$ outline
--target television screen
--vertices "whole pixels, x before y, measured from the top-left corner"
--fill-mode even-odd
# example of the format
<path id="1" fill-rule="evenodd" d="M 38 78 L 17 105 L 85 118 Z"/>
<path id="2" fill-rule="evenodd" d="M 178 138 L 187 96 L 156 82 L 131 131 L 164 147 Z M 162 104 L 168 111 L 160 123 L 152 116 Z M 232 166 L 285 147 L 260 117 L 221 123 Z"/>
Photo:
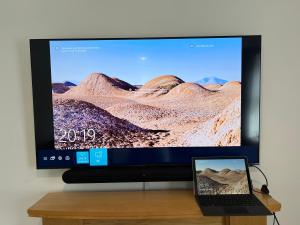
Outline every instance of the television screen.
<path id="1" fill-rule="evenodd" d="M 195 178 L 197 190 L 196 191 L 198 195 L 206 195 L 243 194 L 250 194 L 250 190 L 245 161 L 245 159 L 240 159 L 236 158 L 234 159 L 196 159 L 194 163 L 195 163 Z"/>
<path id="2" fill-rule="evenodd" d="M 250 162 L 258 163 L 259 106 L 257 98 L 259 94 L 260 59 L 260 36 L 235 36 L 231 37 L 151 38 L 115 39 L 71 39 L 31 40 L 31 51 L 37 158 L 38 168 L 144 165 L 184 165 L 191 164 L 191 157 L 196 156 L 223 155 L 247 155 Z"/>
<path id="3" fill-rule="evenodd" d="M 191 39 L 121 40 L 54 41 L 50 41 L 50 53 L 53 107 L 54 145 L 55 149 L 125 148 L 178 147 L 224 146 L 240 146 L 241 116 L 241 38 Z"/>

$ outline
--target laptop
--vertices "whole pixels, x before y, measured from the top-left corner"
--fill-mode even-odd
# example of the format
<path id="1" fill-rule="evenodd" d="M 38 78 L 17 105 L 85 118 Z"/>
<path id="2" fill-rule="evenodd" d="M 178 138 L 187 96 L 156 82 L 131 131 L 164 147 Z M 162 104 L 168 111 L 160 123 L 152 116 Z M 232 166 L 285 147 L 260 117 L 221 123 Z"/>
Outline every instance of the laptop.
<path id="1" fill-rule="evenodd" d="M 203 215 L 208 216 L 227 216 L 272 215 L 272 214 L 260 201 L 253 193 L 248 167 L 247 160 L 245 157 L 226 158 L 224 157 L 212 157 L 210 158 L 193 158 L 194 193 L 196 200 L 202 211 Z"/>

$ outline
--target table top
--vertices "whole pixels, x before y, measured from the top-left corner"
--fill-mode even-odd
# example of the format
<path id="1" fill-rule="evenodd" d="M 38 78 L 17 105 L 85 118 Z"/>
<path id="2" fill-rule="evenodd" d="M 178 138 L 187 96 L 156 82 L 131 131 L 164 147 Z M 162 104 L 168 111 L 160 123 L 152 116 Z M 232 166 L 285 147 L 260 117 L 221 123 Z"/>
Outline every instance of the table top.
<path id="1" fill-rule="evenodd" d="M 48 193 L 41 199 L 28 209 L 29 216 L 34 217 L 53 218 L 76 219 L 177 219 L 195 219 L 203 216 L 194 198 L 193 191 L 191 190 L 160 190 L 158 191 L 130 191 L 108 192 L 64 192 Z M 280 210 L 281 204 L 270 196 L 257 193 L 255 193 L 259 199 L 263 202 L 270 211 L 275 212 Z"/>

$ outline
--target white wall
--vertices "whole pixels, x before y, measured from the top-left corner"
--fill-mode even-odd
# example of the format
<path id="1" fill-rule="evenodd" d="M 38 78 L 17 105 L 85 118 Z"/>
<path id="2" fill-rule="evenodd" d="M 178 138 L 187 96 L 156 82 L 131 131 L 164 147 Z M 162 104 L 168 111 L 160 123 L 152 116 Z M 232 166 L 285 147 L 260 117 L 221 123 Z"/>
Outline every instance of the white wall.
<path id="1" fill-rule="evenodd" d="M 300 201 L 298 193 L 300 189 L 299 172 L 299 126 L 300 102 L 299 98 L 300 68 L 299 56 L 300 16 L 300 1 L 283 0 L 229 0 L 225 1 L 211 0 L 119 0 L 47 0 L 0 0 L 0 100 L 1 104 L 0 131 L 1 150 L 0 159 L 0 224 L 10 225 L 41 224 L 38 218 L 27 218 L 26 209 L 47 192 L 66 190 L 141 189 L 142 183 L 124 184 L 64 185 L 61 180 L 61 171 L 35 171 L 34 140 L 29 51 L 28 38 L 105 37 L 204 35 L 263 34 L 262 79 L 261 165 L 268 175 L 272 194 L 283 203 L 283 210 L 278 214 L 282 224 L 295 225 L 300 223 L 297 207 Z M 157 184 L 147 184 L 147 188 L 156 188 L 189 187 L 190 183 L 169 183 Z M 257 173 L 256 180 L 262 181 Z"/>

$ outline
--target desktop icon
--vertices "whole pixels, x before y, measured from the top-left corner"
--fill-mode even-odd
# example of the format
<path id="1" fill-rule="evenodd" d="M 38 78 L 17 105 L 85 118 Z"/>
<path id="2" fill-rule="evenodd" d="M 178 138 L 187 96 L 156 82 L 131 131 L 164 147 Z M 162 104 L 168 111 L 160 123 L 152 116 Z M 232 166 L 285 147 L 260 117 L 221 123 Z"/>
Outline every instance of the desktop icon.
<path id="1" fill-rule="evenodd" d="M 108 160 L 107 149 L 105 148 L 92 148 L 94 149 L 90 149 L 90 166 L 107 166 L 108 164 Z"/>
<path id="2" fill-rule="evenodd" d="M 62 160 L 63 159 L 62 156 L 58 156 L 58 160 Z"/>
<path id="3" fill-rule="evenodd" d="M 43 160 L 46 161 L 48 160 L 48 157 L 44 156 L 46 157 L 43 157 Z"/>
<path id="4" fill-rule="evenodd" d="M 76 154 L 76 160 L 77 164 L 88 164 L 89 162 L 89 152 L 87 151 L 77 151 Z"/>
<path id="5" fill-rule="evenodd" d="M 66 155 L 68 156 L 65 156 L 65 160 L 68 161 L 71 159 L 70 156 Z"/>
<path id="6" fill-rule="evenodd" d="M 55 156 L 51 156 L 50 159 L 51 161 L 55 160 L 56 157 Z"/>

